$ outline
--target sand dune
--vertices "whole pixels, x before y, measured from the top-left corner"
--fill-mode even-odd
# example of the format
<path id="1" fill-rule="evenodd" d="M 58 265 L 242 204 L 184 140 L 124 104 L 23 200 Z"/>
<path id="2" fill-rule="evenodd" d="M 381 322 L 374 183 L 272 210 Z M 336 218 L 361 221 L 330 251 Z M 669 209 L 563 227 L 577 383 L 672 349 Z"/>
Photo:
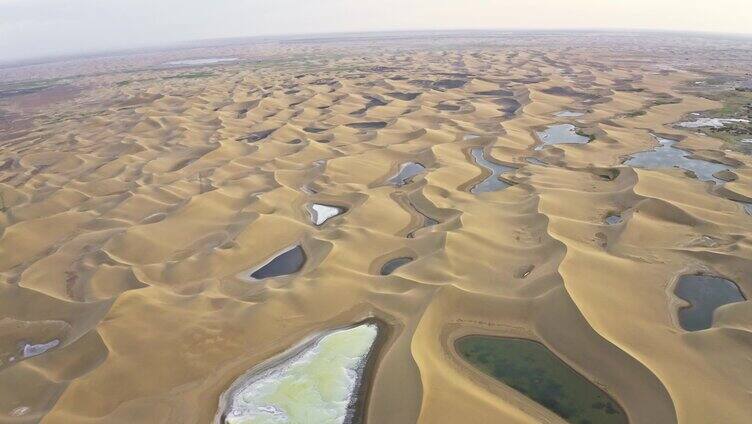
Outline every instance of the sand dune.
<path id="1" fill-rule="evenodd" d="M 680 327 L 675 311 L 684 304 L 672 292 L 679 276 L 704 272 L 734 281 L 747 298 L 752 294 L 752 218 L 743 207 L 752 201 L 752 158 L 721 140 L 673 125 L 689 114 L 723 106 L 686 88 L 719 66 L 705 50 L 689 65 L 680 53 L 636 46 L 624 41 L 543 40 L 465 43 L 443 47 L 422 39 L 379 45 L 306 43 L 277 47 L 294 59 L 250 61 L 239 47 L 232 52 L 241 59 L 194 70 L 153 68 L 82 76 L 65 83 L 82 89 L 31 109 L 18 98 L 0 99 L 0 107 L 34 119 L 28 126 L 7 126 L 0 155 L 0 277 L 0 423 L 209 423 L 214 419 L 221 394 L 240 376 L 317 334 L 377 317 L 386 328 L 358 404 L 368 423 L 561 423 L 564 418 L 462 360 L 454 345 L 459 338 L 475 334 L 536 340 L 619 403 L 631 423 L 747 423 L 751 414 L 752 305 L 742 301 L 717 308 L 711 329 L 688 333 Z M 698 180 L 681 168 L 643 169 L 623 165 L 630 155 L 656 148 L 656 136 L 670 138 L 693 157 L 730 167 L 717 184 Z M 250 277 L 274 258 L 296 246 L 305 254 L 303 264 L 272 278 Z M 536 133 L 556 124 L 572 124 L 588 143 L 543 145 Z M 480 194 L 470 190 L 492 174 L 474 160 L 471 150 L 480 148 L 491 162 L 505 165 L 504 183 Z M 728 57 L 722 63 L 726 75 L 742 75 L 743 65 Z M 23 358 L 23 346 L 53 342 L 39 354 Z M 384 274 L 381 268 L 394 258 L 412 259 Z M 394 179 L 409 163 L 421 165 L 405 179 Z"/>

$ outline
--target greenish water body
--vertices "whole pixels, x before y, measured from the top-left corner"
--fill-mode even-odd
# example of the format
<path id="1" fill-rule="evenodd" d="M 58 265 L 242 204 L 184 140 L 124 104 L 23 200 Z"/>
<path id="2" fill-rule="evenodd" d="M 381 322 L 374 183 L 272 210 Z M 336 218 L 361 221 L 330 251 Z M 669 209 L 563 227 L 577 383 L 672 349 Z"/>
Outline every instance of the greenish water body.
<path id="1" fill-rule="evenodd" d="M 456 349 L 462 358 L 483 372 L 523 394 L 573 424 L 623 424 L 628 423 L 627 415 L 615 400 L 597 386 L 575 371 L 540 343 L 525 339 L 484 336 L 467 336 L 456 341 Z"/>

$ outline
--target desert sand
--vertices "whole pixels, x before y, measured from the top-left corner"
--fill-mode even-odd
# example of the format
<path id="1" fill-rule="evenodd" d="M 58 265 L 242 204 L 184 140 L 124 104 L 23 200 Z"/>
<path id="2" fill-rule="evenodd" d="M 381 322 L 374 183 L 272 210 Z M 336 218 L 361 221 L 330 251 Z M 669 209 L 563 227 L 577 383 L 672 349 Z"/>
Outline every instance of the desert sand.
<path id="1" fill-rule="evenodd" d="M 0 96 L 0 279 L 0 423 L 211 423 L 218 411 L 220 397 L 241 375 L 319 333 L 376 318 L 388 327 L 361 395 L 366 423 L 563 423 L 563 418 L 461 359 L 454 342 L 467 334 L 536 340 L 616 400 L 633 423 L 749 423 L 752 416 L 752 304 L 740 301 L 716 309 L 711 329 L 687 332 L 678 324 L 677 309 L 687 304 L 673 293 L 681 275 L 702 273 L 732 280 L 747 298 L 752 294 L 752 217 L 744 208 L 752 199 L 752 157 L 731 143 L 678 125 L 690 114 L 723 107 L 700 92 L 709 78 L 749 79 L 750 43 L 651 36 L 525 34 L 413 36 L 239 45 L 65 62 L 0 70 L 5 85 L 24 77 L 46 80 L 44 88 Z M 679 168 L 643 169 L 623 165 L 631 155 L 658 147 L 657 136 L 671 139 L 692 157 L 728 166 L 718 181 L 703 181 Z M 292 274 L 260 279 L 243 278 L 297 245 L 306 259 Z M 573 124 L 588 143 L 543 145 L 537 134 L 554 124 Z M 479 147 L 487 161 L 507 166 L 498 190 L 470 192 L 493 174 L 472 158 Z M 393 179 L 410 162 L 423 165 L 403 181 Z M 382 267 L 394 258 L 414 259 L 381 276 Z M 313 204 L 337 208 L 337 216 L 322 208 L 312 216 Z M 200 60 L 187 66 L 164 65 L 178 60 Z M 202 58 L 237 58 L 212 63 Z"/>

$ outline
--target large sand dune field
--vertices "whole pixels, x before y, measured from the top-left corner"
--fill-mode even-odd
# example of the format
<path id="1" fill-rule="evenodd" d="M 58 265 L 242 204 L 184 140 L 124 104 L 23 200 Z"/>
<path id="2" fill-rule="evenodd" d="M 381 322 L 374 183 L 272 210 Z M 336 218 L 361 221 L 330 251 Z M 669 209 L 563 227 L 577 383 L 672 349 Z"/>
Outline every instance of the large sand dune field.
<path id="1" fill-rule="evenodd" d="M 57 62 L 0 69 L 0 419 L 0 423 L 237 423 L 221 415 L 242 376 L 264 369 L 275 372 L 298 360 L 297 373 L 307 373 L 305 352 L 323 352 L 350 328 L 378 329 L 360 339 L 342 384 L 355 391 L 336 405 L 348 414 L 326 422 L 409 423 L 598 423 L 565 411 L 560 396 L 568 387 L 555 386 L 549 403 L 475 364 L 461 350 L 461 341 L 476 336 L 532 340 L 611 399 L 613 418 L 636 424 L 702 423 L 747 424 L 752 418 L 752 305 L 744 300 L 752 294 L 752 142 L 740 111 L 749 92 L 752 43 L 645 35 L 634 37 L 606 34 L 416 34 L 334 39 L 273 41 Z M 742 296 L 702 311 L 706 325 L 691 329 L 680 319 L 692 302 L 676 294 L 682 278 L 699 275 L 723 279 Z M 678 126 L 726 108 L 736 132 Z M 658 150 L 685 165 L 645 166 L 624 164 L 637 154 Z"/>

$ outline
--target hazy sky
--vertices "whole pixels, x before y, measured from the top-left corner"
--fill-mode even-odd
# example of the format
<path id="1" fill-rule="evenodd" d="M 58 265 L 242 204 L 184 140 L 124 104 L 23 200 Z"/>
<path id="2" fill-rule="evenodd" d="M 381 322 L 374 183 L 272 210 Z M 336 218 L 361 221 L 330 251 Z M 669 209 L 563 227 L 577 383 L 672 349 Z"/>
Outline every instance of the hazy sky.
<path id="1" fill-rule="evenodd" d="M 708 31 L 752 34 L 752 0 L 366 0 L 0 0 L 0 62 L 4 61 L 53 55 L 150 46 L 197 39 L 263 35 L 410 29 L 510 29 L 619 28 Z"/>

